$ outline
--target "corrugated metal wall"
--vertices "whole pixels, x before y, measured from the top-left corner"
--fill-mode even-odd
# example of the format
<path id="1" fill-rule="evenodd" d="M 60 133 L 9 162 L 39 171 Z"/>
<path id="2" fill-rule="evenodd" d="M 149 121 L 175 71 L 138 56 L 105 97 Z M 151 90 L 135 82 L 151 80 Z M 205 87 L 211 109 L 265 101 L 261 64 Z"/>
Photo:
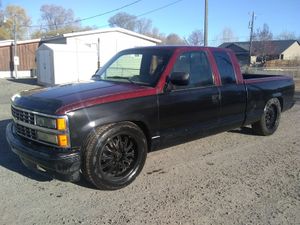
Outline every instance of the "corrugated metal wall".
<path id="1" fill-rule="evenodd" d="M 22 71 L 23 70 L 28 70 L 36 68 L 35 56 L 35 52 L 39 46 L 39 42 L 34 42 L 32 43 L 18 44 L 17 50 L 17 54 L 19 57 L 20 65 L 18 66 L 18 70 Z M 13 45 L 9 45 L 11 46 L 0 46 L 0 71 L 12 71 L 13 69 L 13 49 L 14 51 Z"/>

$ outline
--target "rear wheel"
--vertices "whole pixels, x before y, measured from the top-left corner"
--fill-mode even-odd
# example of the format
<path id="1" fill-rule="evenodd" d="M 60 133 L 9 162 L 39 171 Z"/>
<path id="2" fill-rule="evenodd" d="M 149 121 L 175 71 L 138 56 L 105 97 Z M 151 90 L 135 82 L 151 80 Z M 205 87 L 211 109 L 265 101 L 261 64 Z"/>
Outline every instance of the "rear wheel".
<path id="1" fill-rule="evenodd" d="M 281 106 L 279 100 L 276 98 L 272 98 L 265 105 L 263 114 L 258 122 L 253 123 L 252 126 L 253 129 L 256 134 L 263 135 L 265 136 L 273 134 L 277 129 L 279 124 L 281 112 Z"/>
<path id="2" fill-rule="evenodd" d="M 131 122 L 122 122 L 120 123 L 107 125 L 97 129 L 89 135 L 83 147 L 83 173 L 85 177 L 99 189 L 108 189 L 112 190 L 121 188 L 131 183 L 141 171 L 144 165 L 147 153 L 147 142 L 144 134 L 140 128 Z"/>

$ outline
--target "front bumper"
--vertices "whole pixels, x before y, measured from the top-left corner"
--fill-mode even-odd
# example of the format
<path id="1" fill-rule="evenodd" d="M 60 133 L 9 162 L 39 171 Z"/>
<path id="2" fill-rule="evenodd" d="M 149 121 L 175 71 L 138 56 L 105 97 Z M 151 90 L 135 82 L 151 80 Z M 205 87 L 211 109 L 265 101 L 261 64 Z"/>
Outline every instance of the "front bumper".
<path id="1" fill-rule="evenodd" d="M 6 132 L 6 139 L 10 146 L 12 151 L 18 155 L 25 166 L 36 171 L 40 173 L 45 173 L 57 179 L 67 181 L 79 181 L 80 177 L 81 158 L 79 152 L 63 153 L 57 151 L 53 148 L 31 142 L 27 142 L 15 134 L 13 123 L 12 122 L 7 125 Z"/>

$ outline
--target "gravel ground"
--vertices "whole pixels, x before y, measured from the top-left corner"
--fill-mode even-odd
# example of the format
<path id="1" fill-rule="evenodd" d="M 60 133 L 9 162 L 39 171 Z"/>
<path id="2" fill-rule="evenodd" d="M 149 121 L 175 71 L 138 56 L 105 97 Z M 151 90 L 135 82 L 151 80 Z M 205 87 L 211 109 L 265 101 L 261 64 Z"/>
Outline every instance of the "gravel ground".
<path id="1" fill-rule="evenodd" d="M 115 191 L 104 191 L 96 190 L 84 181 L 74 184 L 49 179 L 36 174 L 26 169 L 17 157 L 9 149 L 5 139 L 5 129 L 10 117 L 10 96 L 17 91 L 34 88 L 34 83 L 29 80 L 8 81 L 0 78 L 0 181 L 0 224 L 124 224 L 276 224 L 300 224 L 300 93 L 298 89 L 296 98 L 298 103 L 290 110 L 283 114 L 278 131 L 273 136 L 265 137 L 252 135 L 249 129 L 239 129 L 212 136 L 155 152 L 149 153 L 144 169 L 138 178 L 129 186 L 123 189 Z"/>

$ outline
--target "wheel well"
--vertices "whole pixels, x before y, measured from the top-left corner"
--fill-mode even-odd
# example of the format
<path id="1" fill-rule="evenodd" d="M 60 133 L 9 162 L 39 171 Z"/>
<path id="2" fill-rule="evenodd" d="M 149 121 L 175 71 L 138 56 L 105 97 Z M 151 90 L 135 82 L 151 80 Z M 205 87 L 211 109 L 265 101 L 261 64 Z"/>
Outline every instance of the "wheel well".
<path id="1" fill-rule="evenodd" d="M 281 112 L 283 109 L 283 101 L 282 97 L 277 97 L 278 101 L 279 100 L 281 108 Z"/>
<path id="2" fill-rule="evenodd" d="M 151 149 L 151 141 L 150 132 L 146 124 L 140 121 L 129 121 L 135 124 L 142 130 L 146 137 L 147 141 L 148 149 L 148 153 Z"/>

